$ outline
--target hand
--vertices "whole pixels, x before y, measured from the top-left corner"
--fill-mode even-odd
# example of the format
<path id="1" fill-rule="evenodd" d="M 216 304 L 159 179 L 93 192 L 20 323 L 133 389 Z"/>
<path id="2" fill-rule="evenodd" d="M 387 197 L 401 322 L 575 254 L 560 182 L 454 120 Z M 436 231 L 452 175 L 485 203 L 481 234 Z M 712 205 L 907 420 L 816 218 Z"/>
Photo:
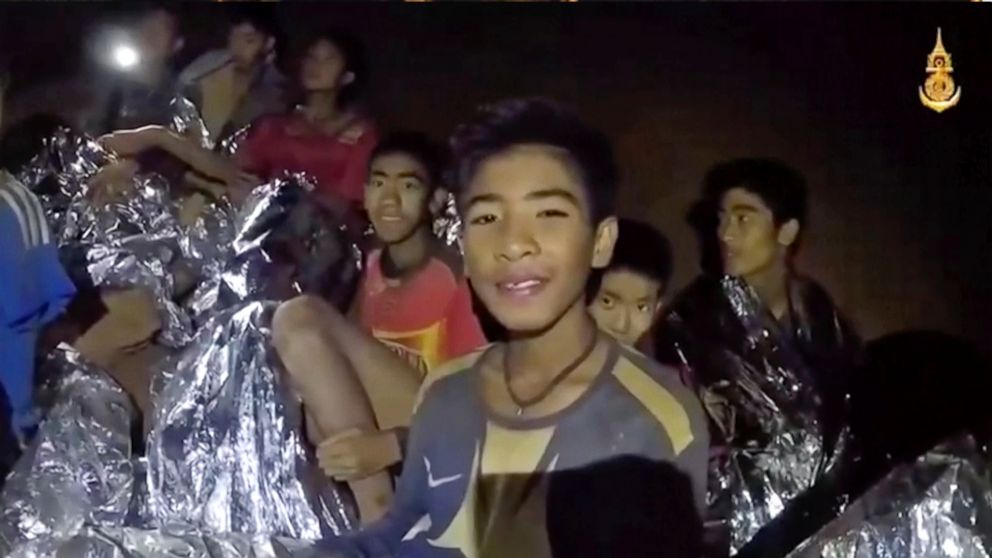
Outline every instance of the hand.
<path id="1" fill-rule="evenodd" d="M 341 481 L 360 480 L 382 471 L 402 459 L 397 436 L 391 431 L 366 431 L 352 429 L 331 437 L 317 446 L 317 457 L 319 465 L 326 475 Z"/>
<path id="2" fill-rule="evenodd" d="M 132 159 L 126 159 L 106 165 L 89 179 L 87 196 L 96 205 L 100 206 L 115 200 L 134 186 L 134 176 L 138 169 L 138 164 Z"/>
<path id="3" fill-rule="evenodd" d="M 164 134 L 168 133 L 166 129 L 159 126 L 147 126 L 139 129 L 116 131 L 101 137 L 97 140 L 103 147 L 122 157 L 131 157 L 159 145 Z"/>

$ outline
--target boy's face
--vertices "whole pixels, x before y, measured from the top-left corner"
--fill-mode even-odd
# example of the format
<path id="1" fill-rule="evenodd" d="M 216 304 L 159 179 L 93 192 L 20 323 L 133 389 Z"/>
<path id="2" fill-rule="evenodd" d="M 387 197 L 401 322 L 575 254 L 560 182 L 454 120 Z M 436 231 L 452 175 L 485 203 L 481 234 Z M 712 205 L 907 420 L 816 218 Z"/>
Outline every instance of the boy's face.
<path id="1" fill-rule="evenodd" d="M 600 268 L 609 263 L 617 233 L 616 219 L 610 218 L 595 226 L 591 224 L 590 209 L 581 181 L 563 150 L 543 145 L 519 145 L 489 157 L 481 163 L 462 197 L 465 263 L 474 289 L 493 316 L 511 332 L 540 332 L 550 327 L 576 304 L 584 304 L 585 285 L 591 268 Z"/>
<path id="2" fill-rule="evenodd" d="M 394 244 L 407 239 L 422 225 L 429 220 L 428 204 L 432 193 L 426 168 L 416 159 L 404 153 L 387 153 L 374 158 L 370 166 L 370 176 L 365 189 L 364 205 L 378 237 L 386 244 Z"/>
<path id="3" fill-rule="evenodd" d="M 660 296 L 662 286 L 660 282 L 650 277 L 627 269 L 620 268 L 610 270 L 604 274 L 599 291 L 589 308 L 600 329 L 610 334 L 620 342 L 633 346 L 645 335 L 652 326 L 662 304 Z"/>
<path id="4" fill-rule="evenodd" d="M 177 23 L 172 14 L 161 10 L 157 10 L 145 14 L 138 23 L 137 31 L 143 59 L 154 64 L 164 64 L 170 59 L 178 48 L 180 40 L 178 36 Z"/>
<path id="5" fill-rule="evenodd" d="M 258 61 L 272 46 L 270 37 L 249 23 L 241 23 L 231 27 L 228 40 L 228 50 L 236 66 L 243 68 L 249 68 Z"/>
<path id="6" fill-rule="evenodd" d="M 345 71 L 346 65 L 346 60 L 342 52 L 333 44 L 326 40 L 320 40 L 313 44 L 305 56 L 301 67 L 300 80 L 304 90 L 308 92 L 334 90 L 347 84 L 349 74 Z"/>
<path id="7" fill-rule="evenodd" d="M 772 211 L 764 202 L 761 197 L 743 188 L 738 187 L 728 190 L 720 200 L 718 234 L 725 273 L 746 280 L 780 264 L 784 264 L 788 256 L 788 251 L 798 232 L 798 223 L 792 220 L 781 226 L 776 225 Z"/>

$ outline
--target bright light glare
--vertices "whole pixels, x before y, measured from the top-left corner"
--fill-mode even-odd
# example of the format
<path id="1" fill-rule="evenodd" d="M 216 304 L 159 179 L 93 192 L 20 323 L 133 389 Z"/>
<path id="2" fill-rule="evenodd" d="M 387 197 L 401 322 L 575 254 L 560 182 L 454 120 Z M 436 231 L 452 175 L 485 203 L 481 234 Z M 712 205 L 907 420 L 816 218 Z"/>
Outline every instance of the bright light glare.
<path id="1" fill-rule="evenodd" d="M 129 69 L 134 67 L 139 61 L 139 55 L 137 50 L 132 46 L 124 44 L 120 44 L 114 47 L 113 55 L 114 62 L 122 69 Z"/>

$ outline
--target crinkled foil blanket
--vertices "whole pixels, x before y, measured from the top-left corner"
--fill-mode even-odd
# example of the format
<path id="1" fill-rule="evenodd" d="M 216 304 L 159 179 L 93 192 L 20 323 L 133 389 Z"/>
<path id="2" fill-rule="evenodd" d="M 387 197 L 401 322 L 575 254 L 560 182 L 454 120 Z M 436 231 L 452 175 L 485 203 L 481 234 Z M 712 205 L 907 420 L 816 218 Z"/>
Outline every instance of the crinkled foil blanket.
<path id="1" fill-rule="evenodd" d="M 677 304 L 666 325 L 681 359 L 696 371 L 708 395 L 705 402 L 726 446 L 726 454 L 711 460 L 709 496 L 710 515 L 718 517 L 729 533 L 731 553 L 737 552 L 765 526 L 782 513 L 790 502 L 818 481 L 831 464 L 824 442 L 821 422 L 816 412 L 821 404 L 811 376 L 797 352 L 762 308 L 751 290 L 739 280 L 727 277 L 693 293 L 701 303 L 693 309 Z M 713 308 L 721 308 L 723 312 L 713 318 Z"/>
<path id="2" fill-rule="evenodd" d="M 987 451 L 978 449 L 971 437 L 962 437 L 941 445 L 922 456 L 915 463 L 897 468 L 854 503 L 839 517 L 789 555 L 793 558 L 986 558 L 992 555 L 992 471 Z"/>
<path id="3" fill-rule="evenodd" d="M 353 529 L 353 505 L 311 463 L 301 436 L 299 409 L 281 380 L 280 365 L 271 348 L 269 324 L 276 303 L 302 291 L 319 292 L 333 299 L 357 278 L 362 252 L 305 194 L 313 187 L 304 175 L 288 175 L 256 189 L 239 211 L 222 200 L 209 205 L 193 225 L 183 226 L 169 183 L 158 175 L 137 174 L 132 190 L 107 206 L 97 207 L 88 198 L 87 180 L 115 159 L 89 138 L 61 130 L 18 179 L 39 193 L 61 245 L 82 248 L 88 273 L 97 285 L 113 287 L 143 286 L 155 293 L 164 324 L 158 343 L 180 349 L 157 371 L 152 388 L 154 404 L 144 457 L 131 450 L 133 409 L 127 396 L 105 372 L 86 363 L 69 346 L 61 346 L 48 359 L 60 379 L 39 433 L 4 486 L 0 519 L 0 555 L 24 557 L 60 556 L 85 557 L 262 557 L 306 547 L 309 541 Z M 204 278 L 194 293 L 177 303 L 173 275 L 178 263 Z M 435 232 L 454 244 L 459 224 L 450 204 Z M 200 129 L 181 105 L 174 128 L 181 132 Z M 221 148 L 230 154 L 243 132 Z"/>

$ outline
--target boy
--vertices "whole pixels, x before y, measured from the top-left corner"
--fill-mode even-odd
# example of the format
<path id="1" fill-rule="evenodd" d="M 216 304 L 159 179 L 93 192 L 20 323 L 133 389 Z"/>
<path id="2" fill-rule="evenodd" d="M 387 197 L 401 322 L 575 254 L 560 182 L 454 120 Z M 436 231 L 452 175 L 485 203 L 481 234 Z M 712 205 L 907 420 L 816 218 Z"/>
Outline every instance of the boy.
<path id="1" fill-rule="evenodd" d="M 641 346 L 659 314 L 663 304 L 663 298 L 672 274 L 672 260 L 670 244 L 663 234 L 648 224 L 629 219 L 620 219 L 618 224 L 619 234 L 609 265 L 601 271 L 597 270 L 591 279 L 589 292 L 594 293 L 589 310 L 599 327 L 622 343 L 642 350 L 651 348 Z"/>
<path id="2" fill-rule="evenodd" d="M 132 129 L 150 125 L 168 126 L 171 122 L 173 111 L 170 105 L 179 92 L 178 82 L 171 66 L 173 58 L 183 46 L 178 13 L 166 4 L 157 4 L 144 7 L 134 26 L 140 58 L 132 76 L 117 80 L 101 102 L 96 106 L 97 113 L 90 118 L 85 126 L 87 132 L 96 136 L 123 129 Z"/>
<path id="3" fill-rule="evenodd" d="M 700 278 L 678 296 L 661 338 L 669 343 L 659 351 L 690 366 L 720 433 L 721 441 L 729 450 L 729 461 L 717 460 L 714 465 L 721 470 L 725 465 L 758 471 L 739 482 L 736 478 L 713 496 L 716 503 L 710 514 L 719 517 L 738 512 L 753 517 L 731 534 L 735 550 L 745 553 L 741 546 L 752 538 L 754 530 L 779 515 L 784 503 L 786 511 L 779 520 L 788 519 L 792 499 L 783 502 L 781 496 L 799 494 L 821 479 L 843 424 L 849 377 L 855 365 L 859 342 L 823 288 L 795 271 L 794 260 L 806 222 L 807 194 L 803 176 L 783 163 L 766 159 L 743 159 L 721 164 L 707 174 L 703 204 L 716 214 L 715 230 L 706 231 L 718 244 L 724 279 Z M 754 556 L 781 555 L 804 538 L 795 523 L 785 523 L 784 533 L 764 538 L 772 547 L 752 546 Z M 766 453 L 779 455 L 780 462 L 772 460 L 772 467 L 783 467 L 782 462 L 803 464 L 790 470 L 787 481 L 766 484 L 776 471 L 762 472 L 770 462 L 753 458 Z"/>
<path id="4" fill-rule="evenodd" d="M 386 468 L 400 463 L 404 436 L 402 428 L 408 427 L 416 394 L 423 380 L 442 363 L 485 344 L 458 256 L 442 244 L 432 234 L 432 210 L 437 210 L 443 191 L 438 189 L 444 151 L 422 134 L 401 132 L 382 140 L 372 154 L 364 204 L 382 247 L 371 252 L 352 312 L 359 325 L 351 323 L 326 302 L 313 297 L 302 297 L 284 304 L 275 314 L 273 330 L 275 344 L 293 384 L 299 388 L 307 414 L 309 438 L 318 446 L 318 458 L 327 474 L 351 482 L 364 522 L 384 514 L 392 489 Z"/>
<path id="5" fill-rule="evenodd" d="M 255 5 L 235 6 L 230 22 L 227 49 L 208 52 L 201 56 L 183 71 L 179 78 L 188 96 L 198 108 L 213 142 L 225 138 L 263 115 L 283 112 L 286 108 L 285 80 L 274 64 L 278 33 L 271 11 Z"/>
<path id="6" fill-rule="evenodd" d="M 599 332 L 586 307 L 586 284 L 591 269 L 607 265 L 618 233 L 614 213 L 617 174 L 608 140 L 553 103 L 539 100 L 514 100 L 497 104 L 455 133 L 454 185 L 464 225 L 464 256 L 474 292 L 507 332 L 508 342 L 488 347 L 449 364 L 426 391 L 412 426 L 406 461 L 394 504 L 384 520 L 354 535 L 327 541 L 332 556 L 551 556 L 545 525 L 544 473 L 580 468 L 623 455 L 638 455 L 658 461 L 670 461 L 692 478 L 697 509 L 704 498 L 707 434 L 702 410 L 691 394 L 663 370 Z"/>

